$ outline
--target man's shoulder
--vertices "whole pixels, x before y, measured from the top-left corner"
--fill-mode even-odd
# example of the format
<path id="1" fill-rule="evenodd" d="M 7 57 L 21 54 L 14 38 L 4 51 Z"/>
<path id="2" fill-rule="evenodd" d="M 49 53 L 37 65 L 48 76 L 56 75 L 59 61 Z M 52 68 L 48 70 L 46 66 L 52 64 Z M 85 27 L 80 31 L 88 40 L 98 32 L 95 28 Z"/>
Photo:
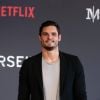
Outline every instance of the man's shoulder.
<path id="1" fill-rule="evenodd" d="M 58 52 L 60 53 L 60 56 L 65 58 L 66 59 L 70 59 L 68 60 L 73 59 L 77 59 L 79 57 L 73 54 L 69 53 L 67 53 L 62 51 Z M 40 59 L 42 58 L 42 53 L 41 52 L 39 53 L 34 55 L 25 60 L 27 62 L 34 62 L 32 61 L 36 62 Z"/>
<path id="2" fill-rule="evenodd" d="M 81 62 L 78 56 L 71 54 L 63 52 L 61 52 L 61 54 L 63 58 L 63 59 L 65 62 L 66 64 L 67 62 L 72 65 L 74 66 L 72 67 L 76 70 L 79 70 L 83 68 L 81 67 L 83 67 Z"/>
<path id="3" fill-rule="evenodd" d="M 80 60 L 78 56 L 73 54 L 62 52 L 60 52 L 61 59 L 62 57 L 64 61 L 65 60 L 68 62 L 70 62 L 74 64 L 75 63 L 80 63 Z"/>
<path id="4" fill-rule="evenodd" d="M 41 53 L 39 53 L 33 56 L 29 57 L 22 62 L 22 65 L 21 70 L 27 70 L 28 67 L 28 69 L 32 68 L 33 65 L 37 65 L 40 61 L 39 59 L 41 58 Z M 35 68 L 35 67 L 34 66 L 34 68 Z"/>
<path id="5" fill-rule="evenodd" d="M 64 51 L 59 51 L 60 55 L 65 57 L 72 58 L 77 58 L 78 56 L 70 53 L 62 52 Z M 39 53 L 34 55 L 28 58 L 27 60 L 33 60 L 34 58 L 34 60 L 42 57 L 42 52 Z"/>
<path id="6" fill-rule="evenodd" d="M 41 52 L 39 53 L 34 55 L 29 57 L 29 58 L 24 61 L 29 62 L 31 62 L 32 60 L 32 62 L 40 58 L 41 58 L 42 54 Z"/>
<path id="7" fill-rule="evenodd" d="M 60 55 L 61 55 L 68 58 L 76 58 L 79 57 L 73 54 L 60 51 Z"/>

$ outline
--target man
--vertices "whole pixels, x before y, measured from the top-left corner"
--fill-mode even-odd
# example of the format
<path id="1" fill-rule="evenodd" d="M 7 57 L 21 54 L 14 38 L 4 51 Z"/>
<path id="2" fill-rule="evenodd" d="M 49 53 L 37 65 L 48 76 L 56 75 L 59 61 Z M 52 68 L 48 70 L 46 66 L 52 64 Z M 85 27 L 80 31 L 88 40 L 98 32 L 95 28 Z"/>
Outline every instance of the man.
<path id="1" fill-rule="evenodd" d="M 28 59 L 24 61 L 19 74 L 19 83 L 18 100 L 87 100 L 85 82 L 85 80 L 83 68 L 77 56 L 72 55 L 64 53 L 59 50 L 59 43 L 61 40 L 61 35 L 60 28 L 56 22 L 52 21 L 46 21 L 41 25 L 39 33 L 39 39 L 41 43 L 41 50 L 42 52 L 36 55 L 31 57 Z"/>

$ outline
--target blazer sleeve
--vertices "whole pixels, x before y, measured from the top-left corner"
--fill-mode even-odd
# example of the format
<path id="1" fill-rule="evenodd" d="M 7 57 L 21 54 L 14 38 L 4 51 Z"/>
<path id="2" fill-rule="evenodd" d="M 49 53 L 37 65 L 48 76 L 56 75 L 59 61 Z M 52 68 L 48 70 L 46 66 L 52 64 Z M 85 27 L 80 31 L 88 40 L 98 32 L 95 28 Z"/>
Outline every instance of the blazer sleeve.
<path id="1" fill-rule="evenodd" d="M 83 67 L 78 57 L 76 57 L 75 64 L 76 65 L 75 68 L 75 73 L 74 86 L 74 92 L 75 100 L 87 100 L 86 89 L 85 79 Z"/>
<path id="2" fill-rule="evenodd" d="M 28 81 L 29 83 L 28 78 L 28 64 L 26 60 L 23 62 L 23 63 L 21 68 L 19 72 L 19 81 L 18 94 L 18 100 L 29 100 L 30 96 L 29 84 Z"/>

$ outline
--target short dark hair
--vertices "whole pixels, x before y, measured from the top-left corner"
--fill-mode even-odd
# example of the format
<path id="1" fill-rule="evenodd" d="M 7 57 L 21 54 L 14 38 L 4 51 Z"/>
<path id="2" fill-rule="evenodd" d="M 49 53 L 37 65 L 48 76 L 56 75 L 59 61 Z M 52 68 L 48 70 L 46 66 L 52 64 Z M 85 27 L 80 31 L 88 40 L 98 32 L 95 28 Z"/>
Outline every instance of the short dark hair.
<path id="1" fill-rule="evenodd" d="M 40 37 L 41 35 L 41 33 L 44 27 L 51 26 L 55 26 L 57 28 L 58 34 L 62 34 L 60 33 L 60 29 L 59 25 L 54 21 L 48 20 L 44 22 L 43 22 L 40 27 L 39 32 Z"/>

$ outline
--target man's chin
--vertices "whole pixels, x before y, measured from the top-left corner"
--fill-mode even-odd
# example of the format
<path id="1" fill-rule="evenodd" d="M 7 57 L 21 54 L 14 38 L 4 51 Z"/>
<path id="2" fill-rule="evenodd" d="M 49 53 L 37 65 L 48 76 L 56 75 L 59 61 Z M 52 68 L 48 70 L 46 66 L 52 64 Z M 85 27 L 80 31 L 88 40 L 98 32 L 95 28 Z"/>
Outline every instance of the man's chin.
<path id="1" fill-rule="evenodd" d="M 50 51 L 54 50 L 55 47 L 43 47 L 47 50 Z"/>

